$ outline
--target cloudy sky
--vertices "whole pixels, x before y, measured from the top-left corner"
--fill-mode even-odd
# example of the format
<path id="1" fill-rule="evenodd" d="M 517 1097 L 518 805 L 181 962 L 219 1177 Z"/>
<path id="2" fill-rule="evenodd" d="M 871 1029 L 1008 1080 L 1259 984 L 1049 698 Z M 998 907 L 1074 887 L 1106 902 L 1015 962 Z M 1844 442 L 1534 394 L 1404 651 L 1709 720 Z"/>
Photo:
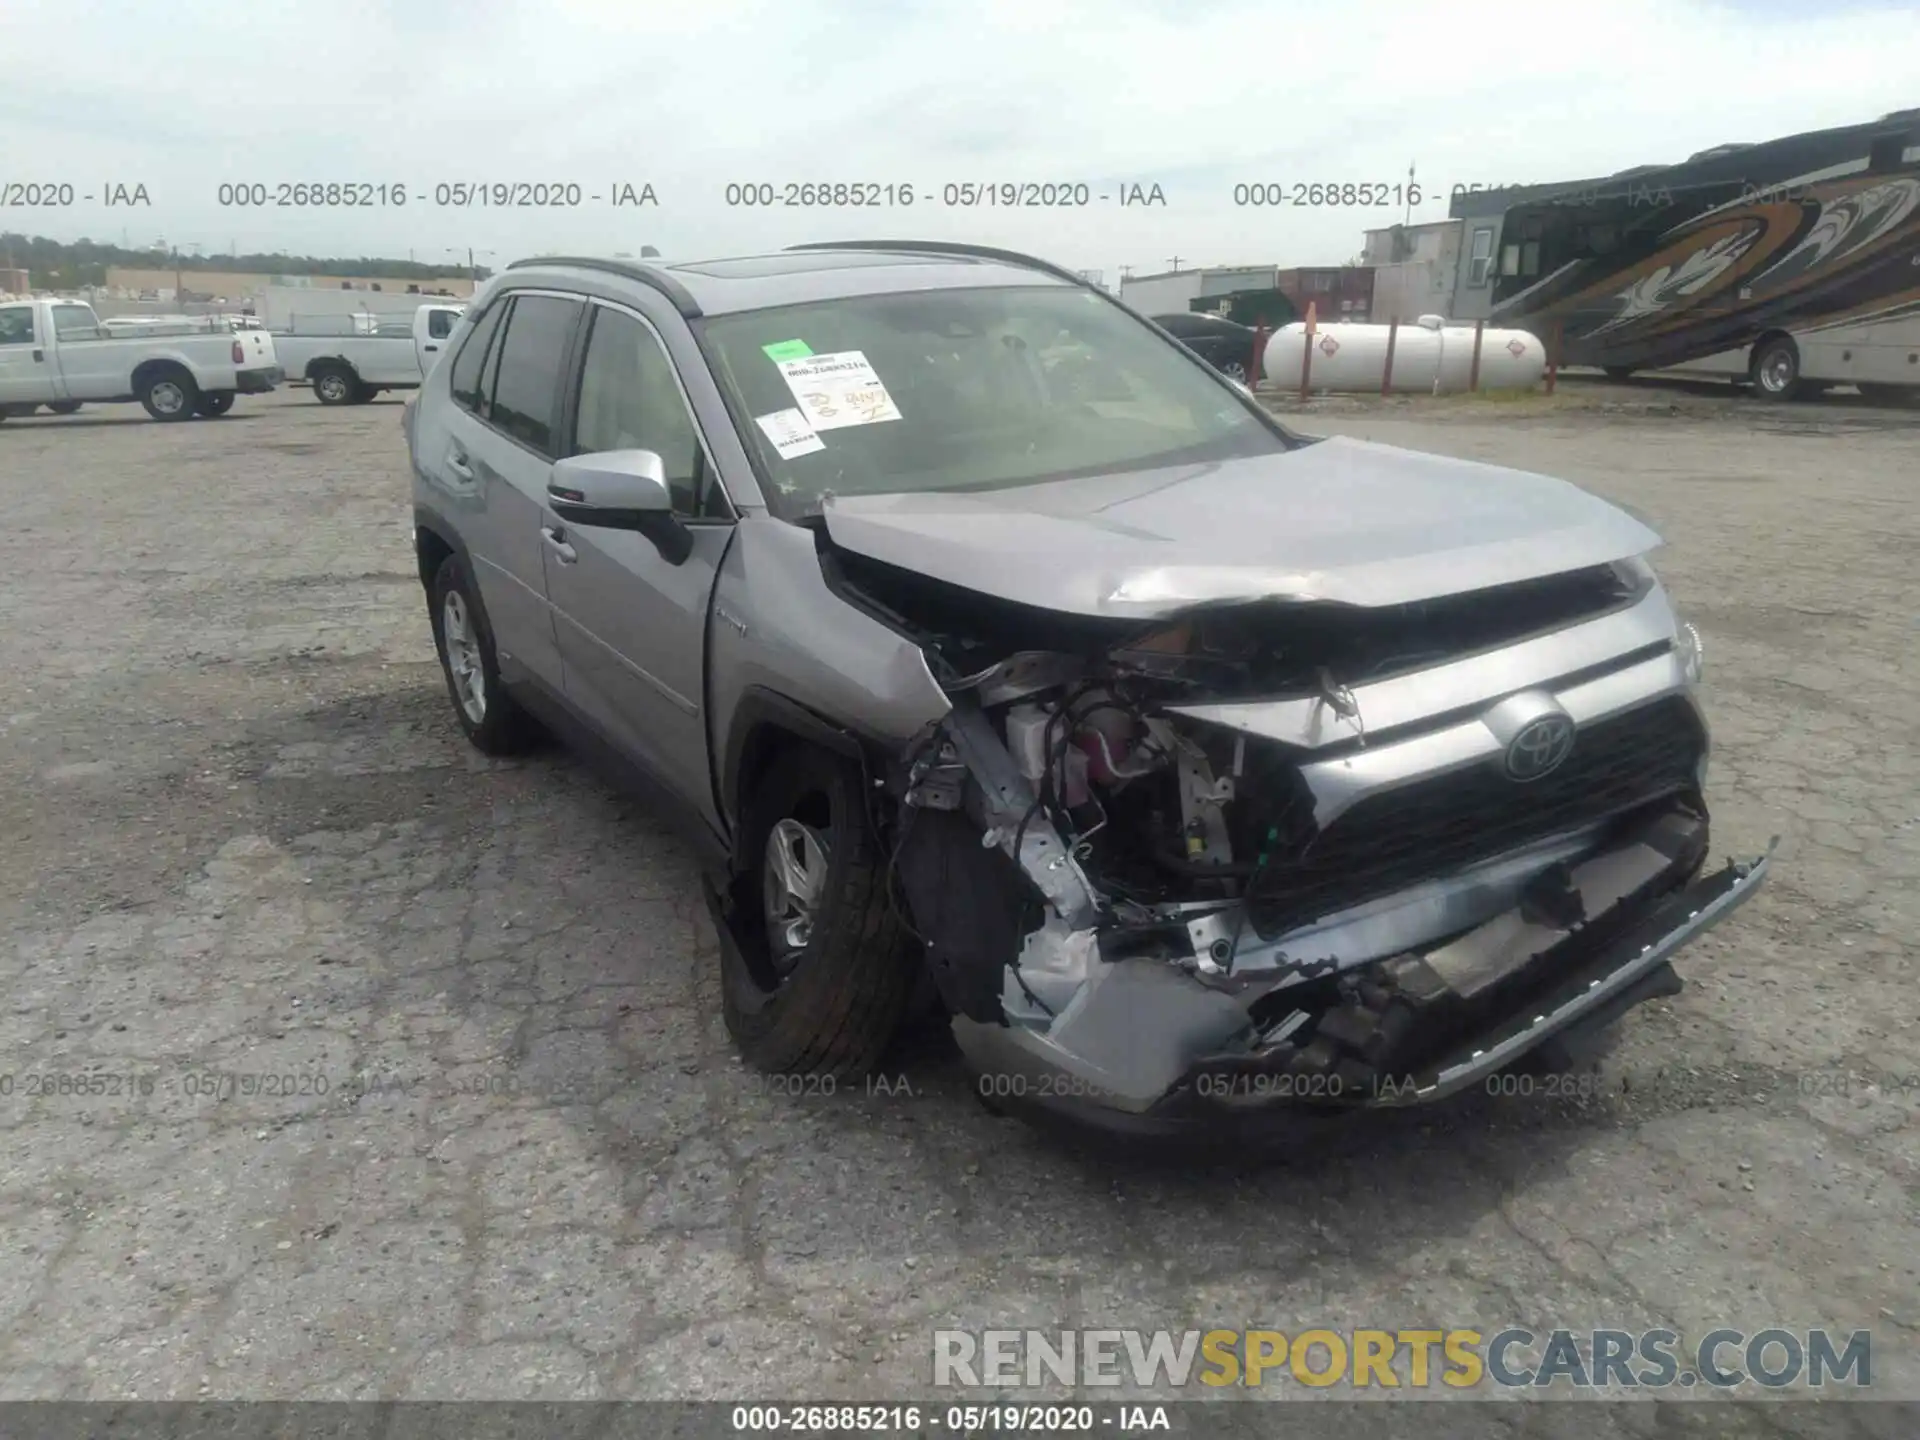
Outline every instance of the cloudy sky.
<path id="1" fill-rule="evenodd" d="M 71 182 L 73 207 L 0 210 L 0 230 L 190 246 L 441 259 L 472 245 L 485 265 L 540 251 L 741 253 L 814 239 L 920 236 L 1004 244 L 1108 275 L 1211 263 L 1337 263 L 1358 253 L 1362 230 L 1403 218 L 1404 206 L 1235 207 L 1239 182 L 1404 183 L 1410 162 L 1427 197 L 1412 218 L 1443 219 L 1451 185 L 1577 178 L 1920 105 L 1920 6 L 1868 0 L 1614 0 L 1586 6 L 1481 0 L 1449 4 L 1250 0 L 432 0 L 218 3 L 182 0 L 151 10 L 113 0 L 8 7 L 8 80 L 0 89 L 0 182 Z M 914 206 L 841 211 L 728 206 L 728 184 L 808 181 L 913 186 Z M 405 207 L 280 209 L 221 205 L 221 184 L 303 182 L 403 185 Z M 941 204 L 949 183 L 1085 182 L 1095 199 L 1087 208 L 1006 210 Z M 537 181 L 580 186 L 579 206 L 528 210 L 434 203 L 439 185 Z M 110 184 L 145 185 L 151 207 L 105 208 L 99 198 Z M 652 185 L 658 206 L 614 208 L 607 200 L 619 185 Z M 1161 187 L 1165 205 L 1121 208 L 1121 186 Z"/>

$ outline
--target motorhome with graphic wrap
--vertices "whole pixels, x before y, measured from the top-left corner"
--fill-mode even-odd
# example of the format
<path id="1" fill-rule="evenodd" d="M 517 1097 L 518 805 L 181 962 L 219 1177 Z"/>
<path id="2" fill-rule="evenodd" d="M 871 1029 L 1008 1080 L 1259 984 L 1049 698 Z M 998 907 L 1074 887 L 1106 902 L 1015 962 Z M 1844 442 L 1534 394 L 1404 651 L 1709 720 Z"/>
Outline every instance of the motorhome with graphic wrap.
<path id="1" fill-rule="evenodd" d="M 1852 384 L 1874 400 L 1920 400 L 1920 110 L 1905 110 L 1867 124 L 1801 134 L 1761 144 L 1719 146 L 1673 166 L 1634 169 L 1610 180 L 1533 199 L 1505 211 L 1498 238 L 1491 323 L 1560 336 L 1562 364 L 1602 367 L 1617 378 L 1649 369 L 1724 376 L 1777 400 L 1831 385 Z"/>

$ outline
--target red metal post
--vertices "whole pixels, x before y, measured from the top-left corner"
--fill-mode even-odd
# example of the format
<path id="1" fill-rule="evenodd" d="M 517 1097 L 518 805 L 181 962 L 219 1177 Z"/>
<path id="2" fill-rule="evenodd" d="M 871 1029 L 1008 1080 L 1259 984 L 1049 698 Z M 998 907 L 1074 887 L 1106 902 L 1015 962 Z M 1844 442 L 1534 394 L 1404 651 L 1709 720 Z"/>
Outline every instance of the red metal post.
<path id="1" fill-rule="evenodd" d="M 1560 359 L 1562 338 L 1562 323 L 1556 319 L 1550 334 L 1545 392 L 1549 396 L 1555 392 L 1555 388 Z"/>
<path id="2" fill-rule="evenodd" d="M 1396 313 L 1390 320 L 1381 393 L 1383 397 L 1389 396 L 1391 389 L 1391 379 L 1397 335 L 1398 318 Z"/>
<path id="3" fill-rule="evenodd" d="M 1306 312 L 1302 372 L 1299 395 L 1303 402 L 1308 399 L 1312 349 L 1317 326 L 1317 302 L 1310 301 Z"/>
<path id="4" fill-rule="evenodd" d="M 1470 366 L 1469 392 L 1477 392 L 1478 388 L 1482 342 L 1485 323 L 1484 319 L 1476 320 L 1474 343 Z"/>

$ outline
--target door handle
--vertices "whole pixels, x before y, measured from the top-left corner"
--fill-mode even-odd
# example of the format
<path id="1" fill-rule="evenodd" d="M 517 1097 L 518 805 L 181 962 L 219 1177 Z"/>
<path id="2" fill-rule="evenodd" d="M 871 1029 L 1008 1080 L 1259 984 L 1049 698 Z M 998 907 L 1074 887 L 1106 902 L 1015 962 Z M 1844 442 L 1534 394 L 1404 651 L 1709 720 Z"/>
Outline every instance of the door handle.
<path id="1" fill-rule="evenodd" d="M 574 548 L 566 541 L 564 531 L 556 527 L 542 526 L 541 533 L 543 538 L 561 564 L 573 564 L 577 562 L 578 556 Z"/>
<path id="2" fill-rule="evenodd" d="M 470 481 L 474 479 L 474 474 L 468 463 L 467 456 L 458 448 L 450 450 L 445 463 L 449 471 L 462 479 Z"/>
<path id="3" fill-rule="evenodd" d="M 34 362 L 39 363 L 44 362 L 44 350 L 36 347 L 32 352 L 32 358 Z"/>

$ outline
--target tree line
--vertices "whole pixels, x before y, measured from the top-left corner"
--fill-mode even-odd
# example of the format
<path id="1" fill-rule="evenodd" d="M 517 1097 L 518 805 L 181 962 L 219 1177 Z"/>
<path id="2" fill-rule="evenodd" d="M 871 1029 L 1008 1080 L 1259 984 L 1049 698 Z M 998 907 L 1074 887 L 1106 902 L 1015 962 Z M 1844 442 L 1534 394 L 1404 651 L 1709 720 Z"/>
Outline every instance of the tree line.
<path id="1" fill-rule="evenodd" d="M 455 264 L 432 265 L 401 259 L 302 256 L 281 252 L 216 255 L 176 255 L 172 250 L 140 249 L 82 238 L 70 242 L 13 232 L 0 232 L 0 265 L 28 270 L 30 286 L 54 290 L 106 285 L 108 268 L 178 269 L 185 273 L 201 271 L 293 275 L 327 275 L 345 278 L 374 278 L 422 281 L 465 272 L 466 266 Z M 492 273 L 484 266 L 475 268 L 476 279 L 485 279 Z"/>

